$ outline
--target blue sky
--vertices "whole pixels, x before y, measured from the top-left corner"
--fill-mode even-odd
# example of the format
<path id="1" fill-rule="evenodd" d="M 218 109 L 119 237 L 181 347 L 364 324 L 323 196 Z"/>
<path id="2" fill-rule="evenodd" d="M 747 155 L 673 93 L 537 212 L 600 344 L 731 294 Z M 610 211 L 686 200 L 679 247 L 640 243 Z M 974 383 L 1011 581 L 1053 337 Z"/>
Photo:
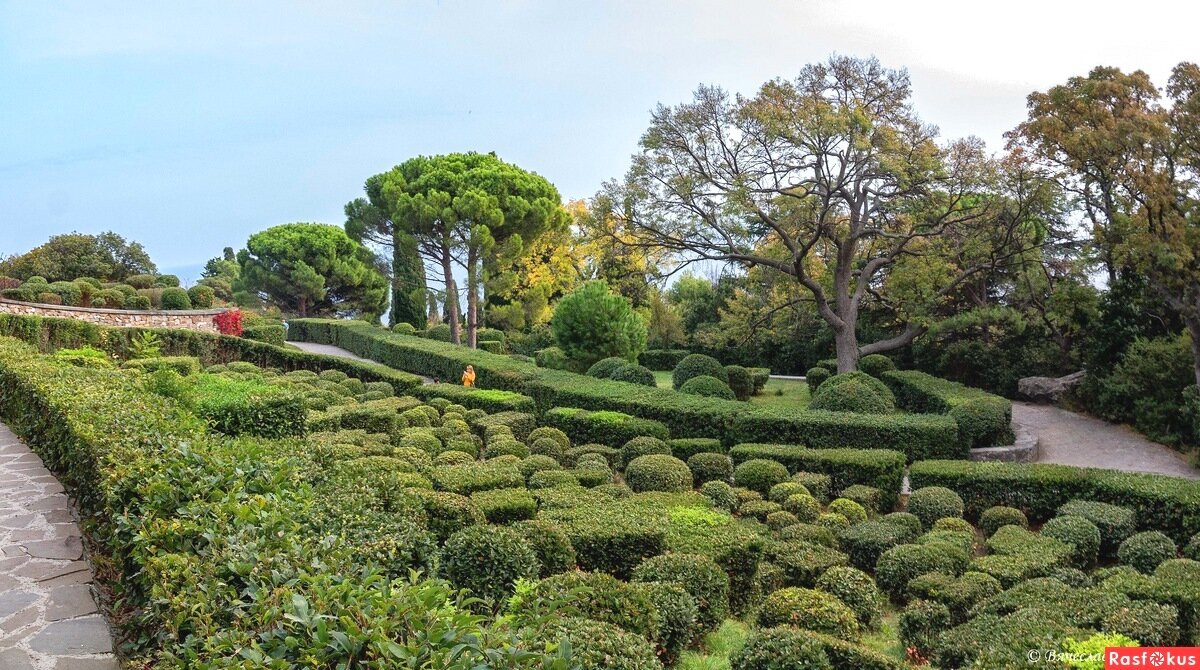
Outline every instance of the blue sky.
<path id="1" fill-rule="evenodd" d="M 1192 33 L 1198 11 L 1146 0 L 1131 15 L 1127 4 L 1016 1 L 965 9 L 971 3 L 797 0 L 789 2 L 581 2 L 217 2 L 0 2 L 0 255 L 23 252 L 59 232 L 112 230 L 144 243 L 163 270 L 182 268 L 185 275 L 226 246 L 240 247 L 252 232 L 290 220 L 341 223 L 344 203 L 360 194 L 364 179 L 414 155 L 472 150 L 489 151 L 549 178 L 567 198 L 588 197 L 605 180 L 622 174 L 656 103 L 684 102 L 699 82 L 748 93 L 773 76 L 792 76 L 803 65 L 839 53 L 878 56 L 886 65 L 911 69 L 918 111 L 950 137 L 976 134 L 998 149 L 1001 135 L 1024 117 L 1024 96 L 1102 63 L 1148 70 L 1161 85 L 1174 62 L 1200 59 Z"/>

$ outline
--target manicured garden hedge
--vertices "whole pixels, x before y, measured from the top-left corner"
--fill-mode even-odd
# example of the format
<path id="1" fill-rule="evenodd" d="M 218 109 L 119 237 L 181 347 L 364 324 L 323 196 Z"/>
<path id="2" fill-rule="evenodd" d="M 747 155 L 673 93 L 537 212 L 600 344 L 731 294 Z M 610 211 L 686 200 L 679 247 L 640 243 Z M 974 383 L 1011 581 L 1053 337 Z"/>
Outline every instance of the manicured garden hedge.
<path id="1" fill-rule="evenodd" d="M 974 518 L 990 506 L 1003 505 L 1021 509 L 1034 521 L 1041 522 L 1053 517 L 1060 506 L 1074 499 L 1105 502 L 1133 510 L 1139 529 L 1164 531 L 1180 544 L 1200 531 L 1200 482 L 1164 476 L 1046 464 L 1024 464 L 960 461 L 926 461 L 913 464 L 910 469 L 910 484 L 913 489 L 929 486 L 942 486 L 956 491 L 965 500 L 967 516 Z"/>
<path id="2" fill-rule="evenodd" d="M 507 411 L 534 412 L 536 408 L 532 399 L 522 394 L 496 389 L 483 389 L 447 383 L 421 385 L 406 392 L 425 401 L 437 397 L 444 398 L 471 409 L 481 409 L 489 413 Z"/>
<path id="3" fill-rule="evenodd" d="M 834 496 L 856 483 L 878 489 L 884 495 L 880 505 L 887 511 L 894 507 L 901 488 L 905 464 L 904 454 L 893 450 L 871 449 L 809 449 L 795 445 L 749 443 L 736 445 L 729 452 L 735 464 L 754 459 L 770 459 L 784 464 L 790 473 L 805 472 L 825 474 L 831 478 Z"/>
<path id="4" fill-rule="evenodd" d="M 960 439 L 966 448 L 990 447 L 1012 443 L 1014 437 L 1011 429 L 1012 417 L 1011 401 L 982 390 L 913 370 L 897 371 L 880 372 L 879 377 L 894 393 L 897 405 L 904 410 L 915 413 L 945 414 L 954 418 L 959 428 Z"/>
<path id="5" fill-rule="evenodd" d="M 563 430 L 576 444 L 598 443 L 615 448 L 621 447 L 627 442 L 638 437 L 652 437 L 662 440 L 668 439 L 668 430 L 659 422 L 639 418 L 618 412 L 606 411 L 589 411 L 576 408 L 561 407 L 552 409 L 544 414 L 544 420 L 547 425 Z"/>
<path id="6" fill-rule="evenodd" d="M 677 349 L 650 349 L 642 352 L 638 357 L 638 362 L 642 365 L 654 371 L 668 371 L 673 370 L 683 358 L 693 353 L 687 350 Z"/>
<path id="7" fill-rule="evenodd" d="M 730 444 L 758 441 L 798 443 L 813 447 L 887 448 L 905 452 L 910 460 L 963 457 L 966 451 L 958 444 L 957 425 L 951 417 L 930 415 L 892 415 L 878 416 L 755 407 L 747 407 L 747 403 L 677 393 L 670 390 L 600 379 L 559 370 L 548 369 L 500 355 L 421 338 L 402 335 L 359 322 L 340 320 L 299 319 L 288 322 L 290 339 L 333 344 L 364 357 L 411 372 L 446 379 L 457 379 L 467 364 L 474 365 L 481 387 L 502 389 L 530 395 L 543 412 L 555 407 L 572 407 L 589 410 L 611 410 L 664 423 L 673 437 L 713 437 Z"/>

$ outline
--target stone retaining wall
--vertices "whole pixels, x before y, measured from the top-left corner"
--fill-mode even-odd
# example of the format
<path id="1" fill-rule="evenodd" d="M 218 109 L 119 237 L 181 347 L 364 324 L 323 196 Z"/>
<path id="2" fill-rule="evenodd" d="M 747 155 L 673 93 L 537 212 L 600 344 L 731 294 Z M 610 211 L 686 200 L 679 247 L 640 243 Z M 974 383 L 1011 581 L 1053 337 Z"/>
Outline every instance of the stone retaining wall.
<path id="1" fill-rule="evenodd" d="M 213 316 L 228 310 L 222 309 L 161 311 L 149 311 L 90 308 L 59 305 L 50 305 L 0 299 L 0 314 L 9 314 L 74 319 L 111 327 L 138 327 L 184 329 L 215 333 L 219 331 L 213 321 Z"/>

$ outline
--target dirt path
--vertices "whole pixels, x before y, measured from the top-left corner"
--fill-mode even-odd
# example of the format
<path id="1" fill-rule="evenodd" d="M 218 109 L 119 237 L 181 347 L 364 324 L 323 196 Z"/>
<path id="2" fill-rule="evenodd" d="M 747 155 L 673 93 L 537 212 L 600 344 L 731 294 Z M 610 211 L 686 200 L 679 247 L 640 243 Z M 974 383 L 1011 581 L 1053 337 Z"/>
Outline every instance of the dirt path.
<path id="1" fill-rule="evenodd" d="M 1054 407 L 1013 401 L 1013 421 L 1025 425 L 1040 437 L 1040 457 L 1038 462 L 1162 474 L 1191 479 L 1200 479 L 1200 471 L 1190 465 L 1182 454 L 1168 447 L 1152 442 L 1127 427 L 1110 424 L 1101 420 Z"/>

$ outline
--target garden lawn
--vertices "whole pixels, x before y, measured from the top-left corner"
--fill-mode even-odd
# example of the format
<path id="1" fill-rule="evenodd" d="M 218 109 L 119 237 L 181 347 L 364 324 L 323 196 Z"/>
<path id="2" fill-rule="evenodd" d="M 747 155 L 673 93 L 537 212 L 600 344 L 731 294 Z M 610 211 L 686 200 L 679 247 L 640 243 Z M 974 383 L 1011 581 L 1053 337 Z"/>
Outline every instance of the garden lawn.
<path id="1" fill-rule="evenodd" d="M 759 406 L 802 409 L 807 407 L 810 401 L 810 393 L 806 382 L 799 380 L 771 378 L 767 383 L 762 394 L 750 398 L 749 402 Z M 658 388 L 672 389 L 672 371 L 655 371 L 654 375 Z"/>

